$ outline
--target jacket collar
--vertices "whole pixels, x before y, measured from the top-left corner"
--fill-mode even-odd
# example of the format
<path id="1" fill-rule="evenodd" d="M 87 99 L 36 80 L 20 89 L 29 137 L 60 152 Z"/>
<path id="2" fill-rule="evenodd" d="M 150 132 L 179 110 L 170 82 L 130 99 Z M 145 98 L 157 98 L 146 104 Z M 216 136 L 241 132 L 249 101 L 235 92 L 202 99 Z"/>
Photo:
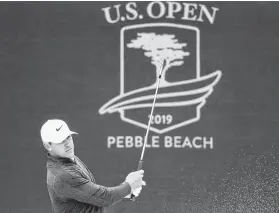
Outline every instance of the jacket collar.
<path id="1" fill-rule="evenodd" d="M 69 164 L 73 164 L 73 163 L 72 159 L 60 157 L 55 157 L 51 155 L 48 153 L 47 154 L 47 164 L 49 165 L 54 163 Z"/>

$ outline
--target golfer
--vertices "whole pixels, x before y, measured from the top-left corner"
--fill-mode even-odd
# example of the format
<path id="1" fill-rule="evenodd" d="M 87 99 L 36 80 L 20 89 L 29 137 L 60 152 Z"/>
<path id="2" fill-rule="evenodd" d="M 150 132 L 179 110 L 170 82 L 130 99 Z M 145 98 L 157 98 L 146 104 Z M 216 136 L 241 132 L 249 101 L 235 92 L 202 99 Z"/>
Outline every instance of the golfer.
<path id="1" fill-rule="evenodd" d="M 142 170 L 129 173 L 124 181 L 117 186 L 109 187 L 96 184 L 94 177 L 87 167 L 74 153 L 74 145 L 72 135 L 77 133 L 70 130 L 68 126 L 64 121 L 57 119 L 47 120 L 43 125 L 41 129 L 41 137 L 43 144 L 47 151 L 47 186 L 53 210 L 56 213 L 104 213 L 111 206 L 119 202 L 125 198 L 131 198 L 132 193 L 137 197 L 140 193 L 145 182 L 142 180 L 144 171 Z"/>

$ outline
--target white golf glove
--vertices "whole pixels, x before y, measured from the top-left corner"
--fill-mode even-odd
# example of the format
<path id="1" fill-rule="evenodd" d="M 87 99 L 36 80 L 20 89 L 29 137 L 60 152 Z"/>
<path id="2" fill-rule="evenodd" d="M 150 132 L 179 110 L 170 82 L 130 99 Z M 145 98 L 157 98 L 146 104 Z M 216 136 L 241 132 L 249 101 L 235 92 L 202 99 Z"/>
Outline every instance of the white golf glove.
<path id="1" fill-rule="evenodd" d="M 143 186 L 139 187 L 133 191 L 131 191 L 133 192 L 125 197 L 126 198 L 131 198 L 132 193 L 135 197 L 138 197 L 141 192 L 142 188 L 142 187 Z M 145 186 L 146 184 L 146 182 L 144 181 L 142 181 L 142 185 Z"/>

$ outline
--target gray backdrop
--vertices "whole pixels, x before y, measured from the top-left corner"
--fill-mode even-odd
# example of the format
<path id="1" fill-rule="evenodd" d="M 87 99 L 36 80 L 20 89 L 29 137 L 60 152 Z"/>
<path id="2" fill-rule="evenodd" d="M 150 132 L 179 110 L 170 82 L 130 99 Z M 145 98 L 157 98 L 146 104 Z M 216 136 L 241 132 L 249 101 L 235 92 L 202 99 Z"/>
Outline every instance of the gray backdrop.
<path id="1" fill-rule="evenodd" d="M 200 29 L 201 35 L 201 75 L 209 74 L 217 70 L 222 70 L 222 76 L 202 109 L 201 117 L 199 121 L 160 135 L 160 139 L 165 136 L 214 137 L 214 149 L 164 148 L 148 148 L 144 160 L 145 178 L 147 185 L 135 203 L 127 202 L 119 204 L 111 208 L 111 212 L 144 213 L 166 212 L 170 213 L 247 212 L 276 212 L 278 201 L 278 136 L 279 23 L 279 3 L 263 2 L 235 3 L 229 2 L 205 2 L 206 7 L 219 7 L 214 23 L 161 18 L 157 20 L 146 19 L 109 24 L 105 19 L 102 9 L 118 3 L 112 2 L 0 2 L 0 82 L 1 160 L 1 194 L 0 204 L 2 213 L 51 213 L 51 206 L 46 187 L 46 159 L 39 132 L 42 124 L 49 118 L 60 118 L 65 120 L 73 130 L 80 134 L 74 137 L 76 148 L 76 154 L 88 165 L 100 185 L 112 186 L 122 182 L 127 174 L 136 169 L 141 150 L 137 148 L 107 148 L 106 142 L 108 136 L 143 136 L 146 130 L 121 120 L 118 113 L 100 115 L 98 111 L 102 105 L 119 94 L 120 63 L 119 58 L 120 29 L 127 25 L 154 22 L 176 23 L 194 26 Z M 141 8 L 145 8 L 149 2 L 136 2 Z M 141 72 L 133 72 L 136 77 L 141 78 Z M 150 136 L 159 135 L 150 131 Z"/>

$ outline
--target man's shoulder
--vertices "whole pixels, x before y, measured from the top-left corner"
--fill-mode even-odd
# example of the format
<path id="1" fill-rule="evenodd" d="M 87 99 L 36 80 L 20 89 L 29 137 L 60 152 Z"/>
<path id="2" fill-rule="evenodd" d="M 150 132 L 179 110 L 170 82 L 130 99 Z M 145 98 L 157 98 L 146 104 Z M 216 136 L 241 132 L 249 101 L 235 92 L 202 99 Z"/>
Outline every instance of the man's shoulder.
<path id="1" fill-rule="evenodd" d="M 58 166 L 48 168 L 48 181 L 57 182 L 66 182 L 70 181 L 73 177 L 77 176 L 77 172 L 74 168 L 73 166 L 57 165 Z"/>

